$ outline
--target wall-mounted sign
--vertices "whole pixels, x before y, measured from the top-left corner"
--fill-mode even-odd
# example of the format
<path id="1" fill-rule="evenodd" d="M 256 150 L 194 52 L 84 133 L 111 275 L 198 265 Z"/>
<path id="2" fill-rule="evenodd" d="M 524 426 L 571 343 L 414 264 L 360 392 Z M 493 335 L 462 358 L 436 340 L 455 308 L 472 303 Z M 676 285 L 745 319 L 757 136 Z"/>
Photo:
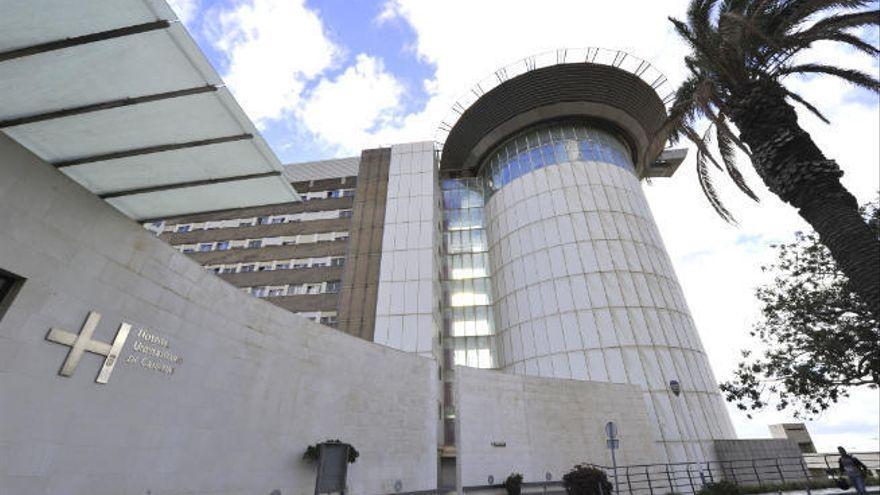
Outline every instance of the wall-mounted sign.
<path id="1" fill-rule="evenodd" d="M 48 341 L 70 347 L 70 351 L 59 372 L 61 376 L 72 377 L 85 351 L 106 357 L 96 379 L 97 383 L 106 384 L 123 350 L 131 331 L 131 325 L 125 322 L 121 323 L 111 344 L 93 339 L 93 334 L 101 319 L 101 314 L 91 310 L 78 334 L 59 328 L 51 328 L 46 337 Z M 146 369 L 170 375 L 174 373 L 175 367 L 182 362 L 182 358 L 171 351 L 168 340 L 146 329 L 142 328 L 134 332 L 135 340 L 131 352 L 125 359 L 125 363 L 136 365 Z"/>
<path id="2" fill-rule="evenodd" d="M 492 441 L 491 444 L 494 447 L 506 447 L 506 442 L 502 441 Z"/>
<path id="3" fill-rule="evenodd" d="M 63 376 L 72 376 L 81 359 L 84 352 L 89 352 L 100 355 L 105 356 L 105 360 L 96 380 L 97 383 L 106 384 L 114 368 L 119 355 L 125 343 L 131 327 L 126 322 L 120 325 L 112 344 L 93 340 L 92 336 L 101 318 L 99 313 L 92 311 L 88 316 L 79 333 L 77 334 L 58 328 L 51 328 L 46 338 L 49 341 L 71 347 L 67 357 L 58 373 Z"/>

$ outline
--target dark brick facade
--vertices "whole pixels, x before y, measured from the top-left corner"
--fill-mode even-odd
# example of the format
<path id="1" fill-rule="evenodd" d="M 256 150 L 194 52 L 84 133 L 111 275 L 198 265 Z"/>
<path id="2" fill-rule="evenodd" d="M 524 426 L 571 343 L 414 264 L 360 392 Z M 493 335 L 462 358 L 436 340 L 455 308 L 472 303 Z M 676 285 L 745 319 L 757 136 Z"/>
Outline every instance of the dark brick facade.
<path id="1" fill-rule="evenodd" d="M 359 173 L 355 194 L 348 255 L 342 280 L 338 320 L 338 329 L 372 342 L 374 330 L 384 223 L 389 171 L 391 158 L 391 148 L 382 148 L 362 151 Z"/>

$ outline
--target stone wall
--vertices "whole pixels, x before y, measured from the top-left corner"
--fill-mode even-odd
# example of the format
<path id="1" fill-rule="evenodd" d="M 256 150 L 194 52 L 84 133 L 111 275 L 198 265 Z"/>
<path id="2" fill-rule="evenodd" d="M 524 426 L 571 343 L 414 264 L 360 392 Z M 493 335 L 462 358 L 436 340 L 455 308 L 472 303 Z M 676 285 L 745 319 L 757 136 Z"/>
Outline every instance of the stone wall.
<path id="1" fill-rule="evenodd" d="M 806 466 L 797 442 L 787 439 L 741 439 L 737 440 L 715 440 L 716 457 L 722 468 L 725 478 L 741 485 L 752 485 L 802 481 L 806 479 L 807 473 Z"/>
<path id="2" fill-rule="evenodd" d="M 640 388 L 635 385 L 533 377 L 456 366 L 457 445 L 459 481 L 463 486 L 486 485 L 490 474 L 500 484 L 512 472 L 522 473 L 526 482 L 544 481 L 547 472 L 557 481 L 578 462 L 611 466 L 610 451 L 606 448 L 604 427 L 609 420 L 618 423 L 620 444 L 617 459 L 619 465 L 657 462 L 658 456 Z"/>
<path id="3" fill-rule="evenodd" d="M 352 443 L 362 455 L 348 470 L 351 493 L 390 493 L 399 479 L 405 491 L 434 488 L 437 475 L 437 378 L 435 361 L 379 346 L 312 323 L 264 301 L 246 295 L 206 271 L 0 133 L 0 268 L 27 279 L 0 323 L 0 492 L 14 494 L 267 494 L 279 489 L 282 495 L 313 493 L 315 468 L 300 459 L 307 445 L 335 437 Z M 71 347 L 45 340 L 52 327 L 77 334 L 91 310 L 102 314 L 92 339 L 111 344 L 124 321 L 132 327 L 106 384 L 95 383 L 105 357 L 86 351 L 70 377 L 58 376 Z"/>

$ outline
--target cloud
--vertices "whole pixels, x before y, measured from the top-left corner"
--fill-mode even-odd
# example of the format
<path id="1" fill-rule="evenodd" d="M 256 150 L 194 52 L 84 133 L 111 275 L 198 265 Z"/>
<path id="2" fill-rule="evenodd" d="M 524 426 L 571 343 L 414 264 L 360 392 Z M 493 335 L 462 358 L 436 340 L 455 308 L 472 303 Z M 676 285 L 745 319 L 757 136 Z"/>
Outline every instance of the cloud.
<path id="1" fill-rule="evenodd" d="M 182 23 L 187 24 L 192 21 L 199 6 L 200 0 L 168 0 L 168 3 L 172 8 Z"/>
<path id="2" fill-rule="evenodd" d="M 338 147 L 343 154 L 357 153 L 364 148 L 375 146 L 375 129 L 394 126 L 404 88 L 392 75 L 385 71 L 381 60 L 360 53 L 353 65 L 349 66 L 343 73 L 334 79 L 322 79 L 304 102 L 298 114 L 304 124 L 319 138 Z"/>
<path id="3" fill-rule="evenodd" d="M 230 10 L 219 10 L 212 12 L 211 25 L 207 29 L 212 32 L 213 44 L 228 56 L 228 66 L 222 77 L 250 117 L 263 127 L 268 120 L 276 120 L 295 111 L 300 104 L 302 93 L 308 82 L 332 67 L 342 55 L 341 50 L 327 36 L 317 13 L 307 8 L 302 0 L 255 0 Z"/>

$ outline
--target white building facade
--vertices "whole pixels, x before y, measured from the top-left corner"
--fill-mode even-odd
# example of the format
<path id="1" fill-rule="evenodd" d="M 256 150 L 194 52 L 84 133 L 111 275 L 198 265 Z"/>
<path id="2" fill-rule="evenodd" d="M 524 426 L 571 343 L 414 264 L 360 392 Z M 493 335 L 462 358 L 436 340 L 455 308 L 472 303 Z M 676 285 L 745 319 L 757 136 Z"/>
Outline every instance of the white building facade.
<path id="1" fill-rule="evenodd" d="M 635 385 L 640 388 L 659 462 L 704 462 L 715 458 L 713 441 L 736 436 L 678 281 L 641 187 L 643 178 L 670 176 L 684 155 L 664 151 L 656 133 L 666 114 L 661 100 L 644 78 L 618 67 L 579 62 L 535 69 L 500 83 L 464 109 L 441 148 L 424 143 L 408 144 L 407 155 L 393 152 L 388 192 L 375 342 L 439 358 L 444 384 L 445 448 L 455 451 L 455 366 L 493 369 L 516 375 Z M 409 252 L 413 235 L 423 244 L 434 238 L 432 255 Z M 401 178 L 394 177 L 395 163 L 407 163 Z M 422 296 L 431 287 L 433 306 Z M 434 332 L 430 345 L 425 324 Z"/>

